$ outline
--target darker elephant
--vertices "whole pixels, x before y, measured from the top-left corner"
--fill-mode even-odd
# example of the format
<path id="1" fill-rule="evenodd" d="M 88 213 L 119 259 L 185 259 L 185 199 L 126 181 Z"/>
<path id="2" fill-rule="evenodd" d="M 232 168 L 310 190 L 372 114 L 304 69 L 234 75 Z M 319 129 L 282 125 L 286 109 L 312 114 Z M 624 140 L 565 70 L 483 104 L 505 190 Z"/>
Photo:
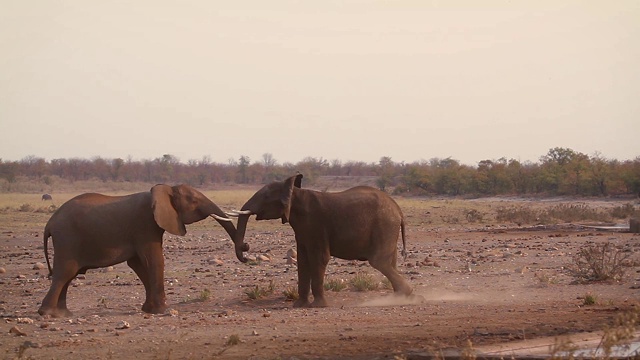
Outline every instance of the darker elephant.
<path id="1" fill-rule="evenodd" d="M 299 174 L 280 182 L 275 182 L 265 186 L 254 194 L 239 210 L 228 215 L 239 216 L 235 244 L 243 244 L 248 218 L 255 213 L 257 220 L 281 219 L 283 224 L 289 222 L 294 231 L 298 255 L 298 289 L 299 299 L 294 303 L 295 307 L 309 306 L 318 307 L 327 306 L 323 285 L 326 267 L 331 256 L 349 260 L 366 260 L 389 279 L 396 294 L 411 296 L 412 288 L 396 269 L 398 236 L 402 234 L 403 249 L 401 254 L 406 255 L 405 224 L 402 211 L 395 201 L 385 193 L 374 188 L 362 186 L 335 193 L 319 192 L 300 188 L 303 175 Z M 313 303 L 309 302 L 310 289 L 313 295 Z"/>
<path id="2" fill-rule="evenodd" d="M 186 224 L 190 224 L 212 216 L 221 224 L 231 238 L 235 239 L 236 230 L 233 224 L 221 209 L 203 194 L 188 185 L 171 186 L 158 184 L 149 191 L 123 196 L 108 196 L 95 193 L 82 194 L 66 202 L 52 215 L 44 230 L 44 251 L 52 281 L 51 286 L 38 311 L 42 315 L 57 317 L 71 315 L 66 303 L 67 292 L 70 282 L 79 274 L 83 274 L 89 269 L 111 266 L 126 261 L 140 279 L 145 287 L 146 299 L 141 309 L 148 313 L 163 313 L 166 309 L 166 298 L 164 288 L 164 261 L 162 242 L 164 231 L 181 236 L 186 234 Z M 52 270 L 49 262 L 47 246 L 49 237 L 53 238 L 54 253 Z"/>

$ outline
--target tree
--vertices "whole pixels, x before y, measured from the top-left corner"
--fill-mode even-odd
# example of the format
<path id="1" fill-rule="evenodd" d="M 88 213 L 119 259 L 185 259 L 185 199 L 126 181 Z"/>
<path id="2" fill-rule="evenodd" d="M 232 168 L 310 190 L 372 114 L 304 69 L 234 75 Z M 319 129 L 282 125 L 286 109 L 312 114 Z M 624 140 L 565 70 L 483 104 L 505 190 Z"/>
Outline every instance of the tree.
<path id="1" fill-rule="evenodd" d="M 378 178 L 375 182 L 380 190 L 385 191 L 387 186 L 391 185 L 393 180 L 394 172 L 394 164 L 391 158 L 385 156 L 380 158 L 378 168 Z"/>
<path id="2" fill-rule="evenodd" d="M 248 181 L 248 175 L 247 171 L 250 164 L 250 158 L 247 156 L 242 155 L 239 159 L 238 164 L 239 183 L 246 184 Z"/>

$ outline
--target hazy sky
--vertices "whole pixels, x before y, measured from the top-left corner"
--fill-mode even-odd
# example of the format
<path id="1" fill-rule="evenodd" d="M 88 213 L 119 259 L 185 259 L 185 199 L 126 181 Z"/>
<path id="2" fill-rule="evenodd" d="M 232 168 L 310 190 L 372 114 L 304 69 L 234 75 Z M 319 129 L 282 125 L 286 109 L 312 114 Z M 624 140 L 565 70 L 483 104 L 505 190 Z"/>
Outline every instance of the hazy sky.
<path id="1" fill-rule="evenodd" d="M 245 155 L 258 162 L 268 152 L 279 162 L 297 162 L 308 156 L 372 163 L 387 155 L 397 162 L 451 157 L 469 165 L 502 157 L 536 161 L 552 147 L 565 147 L 590 155 L 599 152 L 603 157 L 624 160 L 640 156 L 640 0 L 431 1 L 423 0 L 247 1 L 4 1 L 0 1 L 0 159 L 19 160 L 30 155 L 50 159 L 81 157 L 152 159 L 170 153 L 184 162 L 209 156 L 213 162 L 224 162 Z"/>

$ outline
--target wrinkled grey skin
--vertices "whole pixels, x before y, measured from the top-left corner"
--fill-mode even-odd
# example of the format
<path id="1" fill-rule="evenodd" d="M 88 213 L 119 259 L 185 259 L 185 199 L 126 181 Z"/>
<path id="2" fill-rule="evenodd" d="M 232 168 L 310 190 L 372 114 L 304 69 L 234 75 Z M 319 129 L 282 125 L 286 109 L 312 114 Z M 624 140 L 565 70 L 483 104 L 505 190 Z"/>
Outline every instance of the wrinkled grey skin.
<path id="1" fill-rule="evenodd" d="M 298 174 L 289 178 L 282 182 L 275 182 L 265 186 L 254 194 L 241 208 L 237 228 L 235 244 L 243 244 L 248 218 L 255 213 L 257 220 L 281 219 L 283 224 L 288 222 L 294 230 L 298 255 L 298 289 L 299 299 L 294 303 L 294 307 L 323 307 L 328 305 L 324 295 L 323 283 L 327 264 L 331 256 L 349 260 L 366 260 L 389 279 L 396 294 L 411 295 L 412 288 L 396 269 L 398 236 L 402 232 L 403 250 L 404 256 L 406 246 L 403 214 L 396 202 L 385 193 L 373 188 L 360 186 L 342 192 L 330 193 L 301 189 L 302 174 Z M 313 295 L 313 303 L 309 302 L 310 289 Z"/>
<path id="2" fill-rule="evenodd" d="M 213 214 L 223 218 L 228 218 L 221 209 L 203 194 L 188 185 L 170 186 L 161 184 L 153 187 L 150 191 L 123 196 L 108 196 L 95 193 L 82 194 L 66 202 L 52 216 L 44 229 L 44 250 L 52 281 L 51 286 L 38 311 L 42 315 L 57 317 L 71 316 L 66 304 L 67 291 L 71 281 L 79 274 L 83 274 L 89 269 L 111 266 L 126 261 L 144 284 L 147 297 L 141 309 L 148 313 L 163 313 L 166 309 L 166 298 L 164 290 L 164 261 L 162 241 L 164 231 L 181 236 L 187 234 L 185 225 L 200 221 Z M 231 238 L 235 238 L 236 230 L 232 222 L 216 219 L 224 228 Z M 49 236 L 53 238 L 54 253 L 52 270 L 49 260 L 47 244 Z"/>

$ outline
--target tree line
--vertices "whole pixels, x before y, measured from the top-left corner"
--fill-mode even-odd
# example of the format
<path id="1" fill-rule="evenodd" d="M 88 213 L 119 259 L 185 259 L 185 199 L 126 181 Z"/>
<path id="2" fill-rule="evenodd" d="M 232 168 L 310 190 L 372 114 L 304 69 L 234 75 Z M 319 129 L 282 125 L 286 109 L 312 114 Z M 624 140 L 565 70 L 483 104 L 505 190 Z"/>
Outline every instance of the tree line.
<path id="1" fill-rule="evenodd" d="M 197 186 L 228 183 L 260 185 L 285 178 L 297 172 L 304 174 L 306 184 L 313 184 L 322 177 L 372 177 L 379 188 L 396 194 L 470 196 L 510 195 L 573 196 L 605 196 L 631 194 L 640 195 L 640 155 L 632 160 L 607 159 L 599 154 L 590 156 L 567 148 L 556 147 L 551 149 L 536 162 L 523 162 L 513 159 L 482 160 L 475 166 L 465 165 L 452 158 L 435 158 L 408 163 L 394 161 L 389 157 L 382 157 L 377 163 L 373 162 L 327 160 L 322 158 L 306 157 L 295 164 L 287 162 L 281 164 L 269 153 L 263 154 L 261 159 L 253 161 L 247 156 L 231 159 L 226 163 L 212 162 L 209 156 L 183 163 L 175 156 L 167 154 L 157 158 L 137 161 L 131 159 L 79 158 L 46 160 L 35 156 L 29 156 L 17 161 L 0 161 L 0 190 L 9 191 L 11 184 L 24 179 L 38 181 L 48 185 L 59 180 L 70 182 L 95 179 L 105 182 L 185 183 Z"/>

